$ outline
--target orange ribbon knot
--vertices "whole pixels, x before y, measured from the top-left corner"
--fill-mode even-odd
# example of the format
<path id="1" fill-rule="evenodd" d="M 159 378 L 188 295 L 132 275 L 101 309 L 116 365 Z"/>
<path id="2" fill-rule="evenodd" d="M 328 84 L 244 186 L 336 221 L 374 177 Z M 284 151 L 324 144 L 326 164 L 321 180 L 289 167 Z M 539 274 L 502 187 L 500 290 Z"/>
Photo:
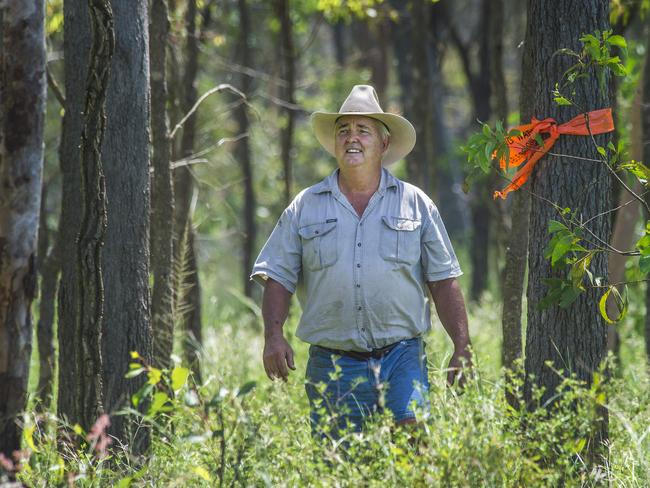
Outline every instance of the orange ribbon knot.
<path id="1" fill-rule="evenodd" d="M 569 121 L 560 125 L 552 118 L 547 118 L 543 120 L 538 120 L 533 117 L 530 124 L 521 125 L 515 128 L 520 131 L 520 135 L 507 138 L 506 142 L 509 155 L 509 160 L 507 164 L 505 156 L 500 159 L 500 166 L 504 171 L 507 166 L 519 167 L 523 162 L 528 161 L 514 176 L 510 183 L 501 191 L 494 191 L 494 200 L 498 197 L 505 199 L 507 194 L 520 188 L 527 180 L 537 162 L 549 151 L 561 134 L 578 135 L 603 134 L 614 130 L 611 108 L 606 108 L 578 115 Z M 543 146 L 538 145 L 537 136 L 548 135 L 543 140 Z"/>

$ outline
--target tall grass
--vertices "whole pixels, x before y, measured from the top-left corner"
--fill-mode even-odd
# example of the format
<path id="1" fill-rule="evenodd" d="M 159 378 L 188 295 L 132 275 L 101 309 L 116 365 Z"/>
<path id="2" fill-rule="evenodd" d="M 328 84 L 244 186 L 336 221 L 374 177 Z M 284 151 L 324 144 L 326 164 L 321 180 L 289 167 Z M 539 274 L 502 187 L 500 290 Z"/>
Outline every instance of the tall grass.
<path id="1" fill-rule="evenodd" d="M 207 301 L 205 313 L 204 380 L 196 391 L 189 388 L 190 382 L 178 388 L 175 398 L 156 413 L 141 420 L 154 428 L 151 455 L 146 459 L 131 458 L 128 446 L 115 446 L 107 452 L 98 452 L 96 441 L 49 414 L 26 414 L 26 454 L 17 478 L 29 486 L 64 486 L 74 481 L 75 486 L 468 486 L 611 486 L 638 487 L 650 486 L 650 382 L 645 364 L 625 362 L 642 356 L 636 344 L 630 339 L 620 376 L 586 389 L 571 379 L 555 410 L 530 412 L 510 408 L 505 400 L 505 384 L 499 366 L 499 309 L 489 297 L 471 312 L 470 320 L 478 373 L 462 392 L 446 387 L 444 369 L 451 353 L 450 343 L 438 324 L 427 338 L 431 389 L 431 413 L 420 415 L 421 425 L 415 429 L 396 429 L 388 413 L 372 418 L 363 434 L 345 433 L 338 439 L 330 438 L 320 441 L 312 439 L 303 379 L 308 347 L 288 334 L 296 353 L 297 371 L 292 373 L 287 383 L 267 381 L 261 363 L 262 340 L 250 307 L 234 298 L 225 303 Z M 608 407 L 610 438 L 597 463 L 586 461 L 599 404 Z M 297 310 L 286 327 L 287 333 L 295 329 Z M 336 420 L 325 418 L 326 425 Z"/>

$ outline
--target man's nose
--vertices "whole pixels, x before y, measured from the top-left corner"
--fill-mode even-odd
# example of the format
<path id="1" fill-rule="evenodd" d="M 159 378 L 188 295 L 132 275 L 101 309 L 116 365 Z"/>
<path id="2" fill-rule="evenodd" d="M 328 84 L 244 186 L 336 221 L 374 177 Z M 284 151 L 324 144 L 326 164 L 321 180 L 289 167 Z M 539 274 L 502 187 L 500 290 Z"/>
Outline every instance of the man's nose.
<path id="1" fill-rule="evenodd" d="M 347 136 L 346 138 L 346 142 L 351 142 L 358 141 L 358 135 L 356 132 L 352 131 L 350 131 Z"/>

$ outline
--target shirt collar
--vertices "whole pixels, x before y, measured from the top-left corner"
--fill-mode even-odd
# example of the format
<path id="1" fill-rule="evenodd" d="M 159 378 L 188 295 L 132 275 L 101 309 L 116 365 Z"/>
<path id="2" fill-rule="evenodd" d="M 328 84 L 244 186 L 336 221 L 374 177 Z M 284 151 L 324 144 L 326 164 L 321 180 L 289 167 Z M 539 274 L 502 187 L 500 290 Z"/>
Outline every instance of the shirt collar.
<path id="1" fill-rule="evenodd" d="M 321 193 L 330 192 L 336 194 L 340 194 L 340 190 L 338 184 L 338 174 L 339 170 L 337 167 L 332 173 L 314 187 L 314 192 L 318 194 Z M 382 167 L 382 169 L 378 191 L 379 194 L 383 195 L 388 188 L 397 188 L 397 180 L 386 168 Z"/>

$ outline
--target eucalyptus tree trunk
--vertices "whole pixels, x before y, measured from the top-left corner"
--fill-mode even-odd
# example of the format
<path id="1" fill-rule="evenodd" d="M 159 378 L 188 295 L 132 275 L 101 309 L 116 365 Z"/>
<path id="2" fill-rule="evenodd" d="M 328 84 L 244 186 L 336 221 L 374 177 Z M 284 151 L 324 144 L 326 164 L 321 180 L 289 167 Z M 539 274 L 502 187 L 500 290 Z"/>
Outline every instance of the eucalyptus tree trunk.
<path id="1" fill-rule="evenodd" d="M 62 176 L 62 189 L 61 212 L 59 220 L 58 239 L 61 262 L 61 274 L 58 293 L 58 332 L 59 358 L 66 359 L 59 361 L 58 376 L 58 415 L 67 419 L 71 425 L 78 421 L 81 415 L 78 409 L 77 398 L 79 397 L 78 382 L 81 372 L 78 368 L 80 352 L 77 347 L 76 323 L 78 312 L 77 294 L 78 274 L 76 263 L 76 244 L 81 216 L 81 183 L 80 144 L 83 120 L 86 78 L 91 38 L 91 31 L 88 4 L 87 0 L 66 0 L 63 5 L 64 9 L 64 61 L 66 106 L 63 122 L 59 157 Z"/>
<path id="2" fill-rule="evenodd" d="M 502 347 L 502 365 L 509 369 L 513 369 L 515 360 L 522 357 L 522 308 L 528 252 L 529 222 L 531 199 L 529 188 L 524 188 L 510 195 L 511 203 L 510 212 L 511 228 L 507 236 L 505 246 L 505 263 L 503 271 Z M 535 49 L 526 45 L 526 51 L 522 59 L 522 73 L 519 106 L 521 123 L 529 122 L 534 113 L 534 107 L 533 103 L 535 91 L 532 63 L 529 50 Z M 517 400 L 511 395 L 507 395 L 508 400 L 514 408 Z"/>
<path id="3" fill-rule="evenodd" d="M 173 170 L 175 206 L 174 228 L 175 282 L 175 315 L 182 323 L 184 333 L 183 350 L 192 367 L 196 380 L 200 383 L 201 373 L 198 358 L 202 338 L 201 323 L 200 296 L 201 291 L 195 250 L 194 229 L 192 222 L 192 209 L 191 204 L 194 194 L 194 179 L 190 166 L 195 144 L 197 111 L 184 122 L 179 151 L 183 163 Z M 184 71 L 176 92 L 181 97 L 180 106 L 181 117 L 189 113 L 197 99 L 197 91 L 196 87 L 198 71 L 199 41 L 199 30 L 197 24 L 197 0 L 189 0 L 185 14 L 186 37 Z M 174 64 L 179 67 L 177 59 Z"/>
<path id="4" fill-rule="evenodd" d="M 528 184 L 537 197 L 532 199 L 530 219 L 529 254 L 528 318 L 525 367 L 527 375 L 525 389 L 527 400 L 531 403 L 533 386 L 544 387 L 542 402 L 552 402 L 562 378 L 556 370 L 562 370 L 564 375 L 572 374 L 589 385 L 606 352 L 606 326 L 597 308 L 602 291 L 588 287 L 573 304 L 565 308 L 554 306 L 540 311 L 539 304 L 548 291 L 544 279 L 563 277 L 567 270 L 554 270 L 543 254 L 550 237 L 547 232 L 549 220 L 558 218 L 557 210 L 542 199 L 548 199 L 563 208 L 567 207 L 578 213 L 584 221 L 590 220 L 589 229 L 602 241 L 609 242 L 611 232 L 609 216 L 604 213 L 610 208 L 610 176 L 606 165 L 547 155 L 537 165 Z M 571 57 L 554 54 L 562 47 L 580 51 L 579 37 L 585 33 L 604 31 L 608 28 L 608 2 L 604 0 L 593 1 L 577 0 L 570 2 L 529 0 L 528 21 L 524 58 L 530 57 L 533 75 L 532 85 L 533 115 L 539 119 L 552 117 L 560 123 L 567 121 L 580 113 L 576 107 L 558 106 L 553 102 L 551 92 L 566 70 L 576 61 Z M 609 107 L 609 90 L 601 91 L 595 75 L 575 82 L 573 100 L 585 111 Z M 553 153 L 596 159 L 598 155 L 592 138 L 583 136 L 561 136 L 553 148 Z M 595 276 L 607 276 L 607 257 L 601 252 L 593 258 L 590 269 Z M 606 134 L 595 136 L 596 143 L 605 147 L 610 136 Z M 606 436 L 606 421 L 599 425 L 601 440 Z"/>
<path id="5" fill-rule="evenodd" d="M 154 363 L 159 368 L 168 367 L 173 347 L 174 329 L 174 311 L 172 279 L 173 269 L 173 190 L 171 170 L 171 145 L 169 137 L 169 125 L 167 113 L 167 88 L 166 73 L 167 47 L 170 27 L 167 0 L 153 0 L 152 4 L 150 30 L 150 61 L 151 105 L 152 109 L 151 126 L 153 148 L 152 159 L 153 172 L 151 202 L 151 266 L 153 278 L 152 309 L 152 324 L 154 348 Z"/>
<path id="6" fill-rule="evenodd" d="M 106 101 L 106 131 L 102 149 L 102 158 L 105 168 L 108 222 L 105 244 L 101 254 L 105 288 L 105 316 L 102 329 L 103 379 L 106 412 L 112 413 L 130 404 L 131 396 L 144 384 L 145 378 L 126 379 L 125 375 L 131 361 L 130 352 L 137 351 L 149 365 L 152 361 L 152 333 L 150 317 L 149 262 L 149 222 L 150 200 L 149 120 L 150 114 L 148 13 L 148 3 L 129 0 L 111 0 L 115 17 L 116 51 L 120 55 L 113 57 Z M 132 446 L 135 453 L 142 452 L 148 445 L 148 430 L 137 425 L 133 417 L 113 416 L 109 433 Z"/>
<path id="7" fill-rule="evenodd" d="M 20 447 L 21 430 L 16 423 L 17 418 L 26 407 L 31 348 L 32 323 L 30 307 L 35 294 L 37 240 L 43 157 L 43 136 L 46 100 L 45 1 L 27 2 L 13 0 L 4 3 L 0 8 L 1 41 L 0 64 L 0 186 L 0 301 L 0 452 L 8 457 Z"/>
<path id="8" fill-rule="evenodd" d="M 287 84 L 282 86 L 281 97 L 287 104 L 295 105 L 295 85 L 296 81 L 295 64 L 295 54 L 292 23 L 290 17 L 290 0 L 275 0 L 274 5 L 281 26 L 280 35 L 282 66 L 282 78 Z M 285 120 L 280 130 L 281 152 L 281 158 L 284 170 L 284 190 L 285 206 L 289 206 L 292 196 L 292 176 L 293 172 L 292 153 L 293 137 L 295 121 L 295 110 L 289 106 L 284 108 Z"/>
<path id="9" fill-rule="evenodd" d="M 77 292 L 76 301 L 78 308 L 74 335 L 78 373 L 77 384 L 76 410 L 79 415 L 76 420 L 87 432 L 104 410 L 104 395 L 102 381 L 102 340 L 105 298 L 104 293 L 104 282 L 101 256 L 107 225 L 106 187 L 102 156 L 102 145 L 106 131 L 106 118 L 105 103 L 115 45 L 114 17 L 109 0 L 90 0 L 89 7 L 92 34 L 87 75 L 86 95 L 80 152 L 81 186 L 81 219 L 76 252 L 77 280 Z"/>
<path id="10" fill-rule="evenodd" d="M 253 183 L 253 167 L 248 135 L 250 127 L 246 105 L 242 103 L 235 110 L 234 116 L 238 126 L 238 135 L 244 136 L 234 143 L 234 155 L 241 167 L 244 186 L 244 208 L 243 212 L 244 230 L 242 279 L 244 292 L 247 297 L 252 297 L 252 283 L 249 278 L 253 264 L 256 233 L 255 213 L 256 201 Z M 251 25 L 247 0 L 238 0 L 238 7 L 240 24 L 237 46 L 239 64 L 247 67 L 252 66 L 252 53 L 250 45 Z M 242 74 L 240 80 L 240 89 L 246 96 L 250 95 L 251 85 L 251 80 L 248 75 Z"/>

